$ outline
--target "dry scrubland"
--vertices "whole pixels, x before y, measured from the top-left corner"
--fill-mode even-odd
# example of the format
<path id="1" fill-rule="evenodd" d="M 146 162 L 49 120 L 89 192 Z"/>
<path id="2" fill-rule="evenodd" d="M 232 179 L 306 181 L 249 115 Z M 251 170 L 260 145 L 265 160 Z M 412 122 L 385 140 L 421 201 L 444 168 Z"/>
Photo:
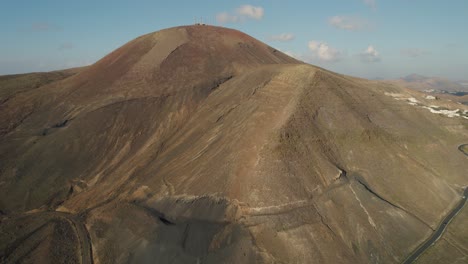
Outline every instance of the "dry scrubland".
<path id="1" fill-rule="evenodd" d="M 462 189 L 468 182 L 468 159 L 456 148 L 468 139 L 468 120 L 430 112 L 420 106 L 432 104 L 422 93 L 411 91 L 394 84 L 366 80 L 338 74 L 300 62 L 238 31 L 210 26 L 189 26 L 169 29 L 142 36 L 126 44 L 93 65 L 71 72 L 0 77 L 0 254 L 3 262 L 70 262 L 121 263 L 125 262 L 196 263 L 399 263 L 429 235 L 443 217 L 459 200 Z M 444 241 L 430 253 L 461 262 L 466 261 L 468 232 L 461 218 L 456 218 Z M 437 100 L 441 107 L 465 111 L 468 107 L 443 100 Z M 399 94 L 403 98 L 415 98 L 420 105 L 413 105 L 405 99 L 397 100 L 390 94 Z M 421 263 L 437 262 L 437 257 L 420 258 Z"/>

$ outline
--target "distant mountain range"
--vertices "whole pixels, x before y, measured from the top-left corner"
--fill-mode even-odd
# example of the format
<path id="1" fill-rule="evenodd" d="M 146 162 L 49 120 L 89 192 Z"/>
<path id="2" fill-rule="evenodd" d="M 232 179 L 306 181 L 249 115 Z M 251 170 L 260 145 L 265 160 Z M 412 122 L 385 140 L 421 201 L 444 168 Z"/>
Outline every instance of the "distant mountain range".
<path id="1" fill-rule="evenodd" d="M 461 95 L 468 93 L 468 81 L 451 81 L 447 79 L 438 77 L 428 77 L 416 74 L 412 74 L 405 77 L 403 77 L 395 81 L 396 82 L 402 85 L 415 90 L 424 91 L 428 91 L 438 93 L 451 93 Z"/>
<path id="2" fill-rule="evenodd" d="M 301 62 L 237 30 L 198 24 L 166 29 L 137 37 L 88 67 L 54 72 L 0 76 L 0 263 L 326 263 L 402 263 L 419 251 L 420 246 L 438 227 L 447 228 L 441 239 L 426 250 L 417 263 L 466 263 L 467 238 L 466 207 L 450 222 L 446 216 L 459 203 L 468 180 L 468 164 L 464 144 L 468 143 L 468 107 L 458 102 L 464 98 L 447 93 L 430 95 L 405 88 L 412 84 L 421 89 L 460 90 L 448 81 L 415 76 L 395 81 L 403 85 L 346 76 Z"/>

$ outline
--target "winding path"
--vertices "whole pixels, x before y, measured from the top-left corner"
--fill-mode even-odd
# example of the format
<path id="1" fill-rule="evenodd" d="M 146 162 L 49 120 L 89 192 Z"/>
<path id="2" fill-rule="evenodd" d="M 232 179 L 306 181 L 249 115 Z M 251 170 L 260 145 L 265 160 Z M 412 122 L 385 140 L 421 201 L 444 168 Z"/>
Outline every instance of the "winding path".
<path id="1" fill-rule="evenodd" d="M 48 211 L 47 213 L 51 214 L 51 217 L 59 217 L 64 219 L 70 223 L 74 230 L 79 240 L 79 248 L 81 259 L 81 264 L 93 264 L 92 247 L 90 239 L 90 236 L 87 229 L 85 225 L 79 218 L 79 216 L 72 214 L 63 212 L 53 211 Z"/>
<path id="2" fill-rule="evenodd" d="M 92 247 L 90 239 L 90 236 L 86 227 L 82 221 L 76 216 L 72 214 L 61 212 L 56 211 L 55 214 L 64 218 L 69 221 L 74 228 L 79 240 L 80 246 L 81 263 L 88 263 L 93 264 Z"/>
<path id="3" fill-rule="evenodd" d="M 93 255 L 91 241 L 90 236 L 87 229 L 85 225 L 78 215 L 63 212 L 53 211 L 43 211 L 45 212 L 40 212 L 28 214 L 24 214 L 16 215 L 16 217 L 25 217 L 42 218 L 38 228 L 29 233 L 26 233 L 24 236 L 16 238 L 12 243 L 10 252 L 4 252 L 4 256 L 0 255 L 0 263 L 18 262 L 18 258 L 12 255 L 15 249 L 16 249 L 34 233 L 45 225 L 52 221 L 63 221 L 69 224 L 75 233 L 79 243 L 75 246 L 79 254 L 79 263 L 84 264 L 93 263 Z"/>
<path id="4" fill-rule="evenodd" d="M 466 186 L 461 201 L 457 205 L 443 220 L 439 226 L 427 240 L 420 246 L 414 251 L 412 253 L 403 263 L 408 264 L 412 263 L 439 239 L 447 228 L 448 225 L 451 221 L 459 212 L 465 205 L 468 197 L 468 186 Z M 463 147 L 468 146 L 468 144 L 463 144 L 458 146 L 458 149 L 464 154 L 468 156 L 468 153 L 464 151 Z"/>

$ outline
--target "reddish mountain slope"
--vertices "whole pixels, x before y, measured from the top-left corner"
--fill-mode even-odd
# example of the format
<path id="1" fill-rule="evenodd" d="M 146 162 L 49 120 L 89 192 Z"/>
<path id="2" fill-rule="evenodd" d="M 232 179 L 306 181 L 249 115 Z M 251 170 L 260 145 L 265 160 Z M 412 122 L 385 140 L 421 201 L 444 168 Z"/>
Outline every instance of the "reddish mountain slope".
<path id="1" fill-rule="evenodd" d="M 456 147 L 468 137 L 466 118 L 436 115 L 419 105 L 411 105 L 404 101 L 417 95 L 398 86 L 340 75 L 300 62 L 238 31 L 210 26 L 189 26 L 169 29 L 142 36 L 126 44 L 78 74 L 14 96 L 0 105 L 0 207 L 3 215 L 0 226 L 2 258 L 8 262 L 52 256 L 58 261 L 113 262 L 242 263 L 247 262 L 328 263 L 398 262 L 403 260 L 431 231 L 458 200 L 461 189 L 467 182 L 468 163 Z M 426 99 L 417 97 L 421 105 Z"/>

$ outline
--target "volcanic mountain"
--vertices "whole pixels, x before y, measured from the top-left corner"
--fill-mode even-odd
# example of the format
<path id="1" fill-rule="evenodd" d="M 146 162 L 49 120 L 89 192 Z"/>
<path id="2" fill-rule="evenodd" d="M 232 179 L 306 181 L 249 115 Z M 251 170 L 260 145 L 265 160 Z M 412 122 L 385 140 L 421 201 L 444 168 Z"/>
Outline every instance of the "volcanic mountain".
<path id="1" fill-rule="evenodd" d="M 468 107 L 440 100 L 446 109 L 458 108 L 454 115 L 436 114 L 426 109 L 431 102 L 421 94 L 392 84 L 341 75 L 298 61 L 236 30 L 211 26 L 195 25 L 172 28 L 141 36 L 111 53 L 93 65 L 54 77 L 51 81 L 39 81 L 27 75 L 1 77 L 0 86 L 0 257 L 3 262 L 136 263 L 384 263 L 401 262 L 430 235 L 447 213 L 459 202 L 462 189 L 468 182 L 468 159 L 456 147 L 468 141 L 468 122 L 463 115 Z M 442 244 L 438 243 L 432 254 L 453 260 L 466 260 L 468 229 L 459 218 L 468 214 L 464 208 L 451 224 Z M 27 88 L 18 78 L 29 80 Z"/>

